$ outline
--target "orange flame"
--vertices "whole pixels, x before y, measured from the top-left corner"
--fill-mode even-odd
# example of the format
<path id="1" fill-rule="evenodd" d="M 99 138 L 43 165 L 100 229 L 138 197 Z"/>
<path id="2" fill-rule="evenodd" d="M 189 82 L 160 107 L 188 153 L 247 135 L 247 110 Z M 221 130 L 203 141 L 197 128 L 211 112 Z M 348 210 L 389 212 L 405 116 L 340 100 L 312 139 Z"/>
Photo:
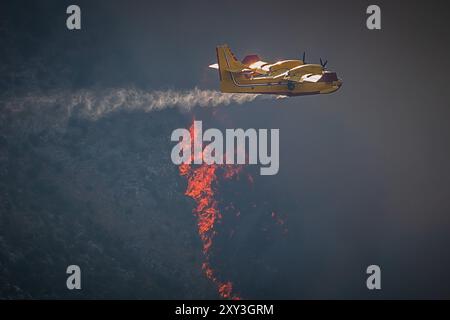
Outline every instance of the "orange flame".
<path id="1" fill-rule="evenodd" d="M 217 192 L 217 186 L 222 179 L 228 180 L 233 178 L 239 179 L 243 169 L 243 165 L 203 164 L 199 165 L 181 164 L 179 167 L 179 174 L 187 178 L 187 188 L 184 194 L 195 200 L 196 205 L 193 211 L 197 219 L 197 227 L 199 236 L 202 242 L 202 250 L 204 258 L 202 265 L 202 269 L 206 277 L 216 285 L 219 295 L 223 298 L 237 300 L 241 299 L 238 295 L 233 292 L 233 285 L 231 281 L 220 281 L 210 263 L 210 253 L 216 233 L 215 229 L 215 225 L 222 219 L 222 215 L 215 197 Z M 277 224 L 281 226 L 283 233 L 287 233 L 287 228 L 285 218 L 272 211 L 271 216 Z M 194 125 L 194 120 L 189 130 L 191 137 L 191 144 L 190 149 L 194 151 L 193 144 L 195 138 Z M 253 186 L 254 180 L 250 173 L 245 176 L 249 184 Z M 228 209 L 235 209 L 232 203 L 224 208 Z M 236 211 L 236 216 L 240 216 L 240 211 Z M 203 154 L 197 156 L 197 158 L 203 158 Z M 194 157 L 191 153 L 191 164 Z M 256 207 L 255 203 L 252 207 Z"/>
<path id="2" fill-rule="evenodd" d="M 209 262 L 209 256 L 215 234 L 214 228 L 216 224 L 222 217 L 217 201 L 215 199 L 216 186 L 218 182 L 218 174 L 221 178 L 228 179 L 237 177 L 242 170 L 243 166 L 223 165 L 213 164 L 211 165 L 203 164 L 195 166 L 187 164 L 181 164 L 179 167 L 179 174 L 187 178 L 187 188 L 184 194 L 195 200 L 196 206 L 193 211 L 197 218 L 198 233 L 202 242 L 204 261 L 202 265 L 202 269 L 208 279 L 212 281 L 217 287 L 219 295 L 223 298 L 228 299 L 240 299 L 239 296 L 233 293 L 233 286 L 230 281 L 222 282 L 216 276 L 214 271 Z M 191 144 L 195 140 L 193 123 L 190 128 L 191 138 Z M 224 169 L 219 171 L 218 168 Z"/>

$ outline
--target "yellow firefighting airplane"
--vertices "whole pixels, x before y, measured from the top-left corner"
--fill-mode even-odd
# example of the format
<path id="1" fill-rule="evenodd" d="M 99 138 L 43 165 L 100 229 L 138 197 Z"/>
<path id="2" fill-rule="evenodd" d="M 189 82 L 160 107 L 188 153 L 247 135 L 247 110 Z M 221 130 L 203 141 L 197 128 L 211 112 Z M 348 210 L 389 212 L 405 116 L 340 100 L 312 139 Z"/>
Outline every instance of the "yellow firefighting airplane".
<path id="1" fill-rule="evenodd" d="M 219 70 L 220 84 L 221 91 L 227 93 L 246 93 L 273 94 L 291 96 L 332 93 L 341 87 L 342 81 L 338 79 L 336 73 L 325 70 L 327 62 L 320 59 L 320 64 L 307 64 L 305 61 L 305 53 L 302 60 L 284 60 L 273 63 L 262 62 L 258 55 L 249 55 L 244 58 L 242 62 L 238 61 L 227 45 L 221 45 L 216 48 L 218 63 L 208 66 Z"/>

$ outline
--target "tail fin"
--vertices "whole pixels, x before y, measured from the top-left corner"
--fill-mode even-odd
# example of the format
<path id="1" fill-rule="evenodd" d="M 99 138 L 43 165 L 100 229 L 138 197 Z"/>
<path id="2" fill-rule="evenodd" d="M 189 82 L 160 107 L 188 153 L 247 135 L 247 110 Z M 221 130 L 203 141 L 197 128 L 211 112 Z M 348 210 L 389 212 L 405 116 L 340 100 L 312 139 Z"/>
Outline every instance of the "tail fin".
<path id="1" fill-rule="evenodd" d="M 246 68 L 246 66 L 236 59 L 236 58 L 227 45 L 221 45 L 216 48 L 220 79 L 220 87 L 222 92 L 236 92 L 236 87 L 232 78 L 231 73 L 235 73 L 240 72 Z"/>

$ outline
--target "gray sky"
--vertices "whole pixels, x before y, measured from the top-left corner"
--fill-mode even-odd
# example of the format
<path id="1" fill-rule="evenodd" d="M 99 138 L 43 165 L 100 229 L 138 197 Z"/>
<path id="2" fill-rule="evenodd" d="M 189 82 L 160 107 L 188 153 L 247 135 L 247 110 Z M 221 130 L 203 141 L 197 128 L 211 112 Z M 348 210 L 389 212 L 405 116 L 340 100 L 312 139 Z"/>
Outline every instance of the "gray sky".
<path id="1" fill-rule="evenodd" d="M 84 89 L 97 90 L 112 88 L 134 87 L 144 90 L 218 89 L 218 75 L 208 65 L 215 62 L 215 45 L 228 43 L 238 58 L 254 53 L 268 61 L 287 58 L 300 58 L 304 50 L 308 62 L 318 63 L 320 57 L 328 60 L 328 68 L 336 72 L 345 84 L 338 92 L 328 95 L 257 101 L 248 104 L 220 107 L 213 112 L 203 109 L 194 110 L 197 119 L 203 119 L 205 127 L 234 128 L 280 128 L 280 170 L 277 176 L 256 178 L 256 194 L 248 196 L 261 202 L 269 195 L 273 205 L 287 216 L 289 231 L 285 237 L 277 237 L 260 250 L 250 247 L 262 241 L 261 235 L 252 236 L 250 222 L 246 225 L 242 243 L 230 244 L 243 247 L 231 261 L 246 261 L 251 251 L 277 272 L 248 269 L 244 263 L 235 266 L 232 276 L 247 296 L 258 298 L 420 298 L 449 297 L 450 191 L 448 104 L 449 37 L 448 14 L 444 0 L 427 4 L 417 1 L 376 1 L 382 11 L 382 31 L 368 31 L 365 26 L 367 1 L 296 1 L 160 1 L 77 1 L 82 10 L 82 31 L 70 32 L 65 29 L 65 8 L 74 1 L 35 2 L 9 1 L 0 5 L 0 33 L 3 37 L 0 64 L 4 78 L 0 83 L 4 95 Z M 382 292 L 369 292 L 365 287 L 365 267 L 376 263 L 382 267 Z M 257 285 L 259 279 L 269 276 L 270 280 Z M 186 115 L 187 126 L 191 115 Z"/>

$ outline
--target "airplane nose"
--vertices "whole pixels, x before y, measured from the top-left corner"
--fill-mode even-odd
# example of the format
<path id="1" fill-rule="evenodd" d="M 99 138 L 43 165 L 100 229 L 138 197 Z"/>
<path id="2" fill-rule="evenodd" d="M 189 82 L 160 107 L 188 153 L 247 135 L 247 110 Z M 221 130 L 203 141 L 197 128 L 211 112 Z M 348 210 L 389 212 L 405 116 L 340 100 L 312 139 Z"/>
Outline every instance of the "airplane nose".
<path id="1" fill-rule="evenodd" d="M 338 80 L 336 72 L 325 72 L 322 76 L 320 80 L 320 82 L 333 82 Z"/>

